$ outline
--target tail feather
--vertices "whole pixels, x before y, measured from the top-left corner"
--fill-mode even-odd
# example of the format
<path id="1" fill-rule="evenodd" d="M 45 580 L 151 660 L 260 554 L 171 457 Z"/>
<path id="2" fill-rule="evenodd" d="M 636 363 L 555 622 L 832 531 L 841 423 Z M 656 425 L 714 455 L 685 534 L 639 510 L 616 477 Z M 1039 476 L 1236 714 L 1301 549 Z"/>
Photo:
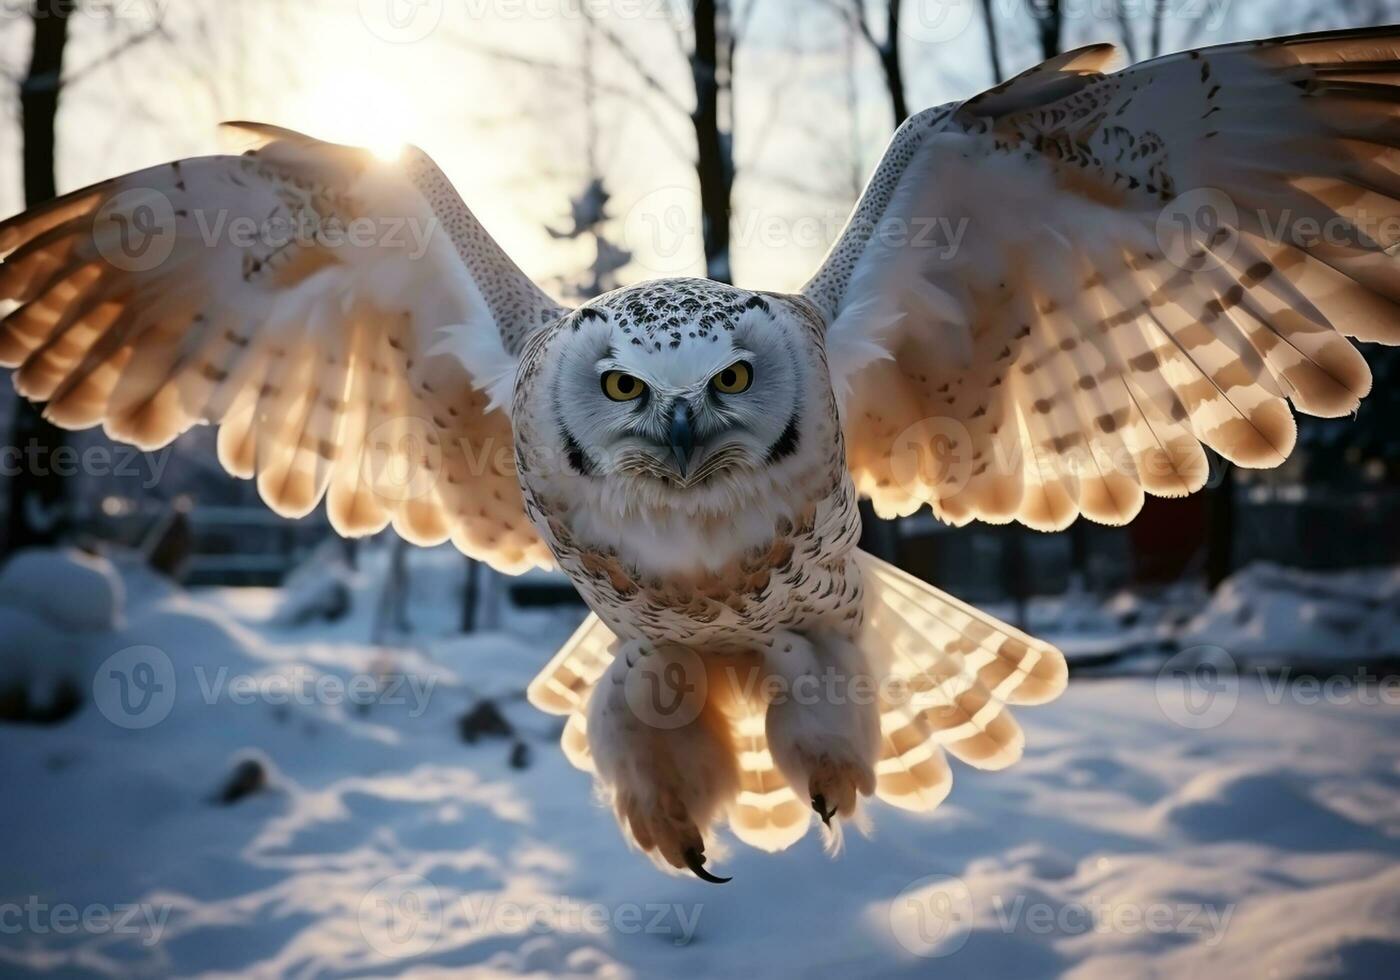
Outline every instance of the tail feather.
<path id="1" fill-rule="evenodd" d="M 881 689 L 881 755 L 876 767 L 876 796 L 895 807 L 922 813 L 936 808 L 950 793 L 953 778 L 945 753 L 975 767 L 996 770 L 1018 761 L 1026 741 L 1008 706 L 1047 704 L 1067 686 L 1067 668 L 1061 652 L 872 556 L 859 553 L 866 597 L 865 627 L 858 643 L 887 674 Z M 767 851 L 781 851 L 803 837 L 812 822 L 812 812 L 786 782 L 773 761 L 764 730 L 765 705 L 733 691 L 728 699 L 740 777 L 740 791 L 728 814 L 731 828 L 741 841 Z M 528 701 L 544 712 L 569 718 L 560 740 L 567 759 L 582 771 L 594 772 L 586 728 L 587 705 L 594 686 L 612 661 L 615 634 L 592 613 L 528 687 Z"/>
<path id="2" fill-rule="evenodd" d="M 736 689 L 728 700 L 739 771 L 739 793 L 729 812 L 730 827 L 741 841 L 768 852 L 783 850 L 806 834 L 812 814 L 782 778 L 770 753 L 764 727 L 764 706 Z M 568 717 L 560 742 L 567 759 L 579 770 L 595 773 L 587 736 L 586 718 L 589 695 L 613 659 L 614 633 L 592 612 L 526 689 L 529 702 L 541 711 Z"/>
<path id="3" fill-rule="evenodd" d="M 942 802 L 952 786 L 944 751 L 979 769 L 1002 769 L 1021 758 L 1025 738 L 1007 706 L 1042 704 L 1054 699 L 1066 687 L 1067 671 L 1063 655 L 1052 645 L 1039 641 L 871 555 L 859 553 L 866 596 L 866 625 L 859 644 L 874 656 L 887 658 L 882 755 L 877 767 L 877 797 L 908 810 L 929 811 Z"/>

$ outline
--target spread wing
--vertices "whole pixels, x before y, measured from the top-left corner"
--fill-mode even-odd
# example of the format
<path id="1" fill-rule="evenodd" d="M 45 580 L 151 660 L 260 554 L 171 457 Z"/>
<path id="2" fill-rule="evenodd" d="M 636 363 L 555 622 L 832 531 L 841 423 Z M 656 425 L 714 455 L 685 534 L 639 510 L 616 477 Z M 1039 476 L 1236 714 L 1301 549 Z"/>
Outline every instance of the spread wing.
<path id="1" fill-rule="evenodd" d="M 1080 513 L 1101 523 L 1124 524 L 1140 510 L 1144 493 L 1181 496 L 1202 487 L 1207 470 L 1202 443 L 1243 467 L 1277 466 L 1295 446 L 1294 409 L 1322 417 L 1353 412 L 1372 383 L 1366 362 L 1348 339 L 1400 343 L 1400 286 L 1394 247 L 1400 240 L 1400 27 L 1230 45 L 1166 57 L 1112 75 L 1100 72 L 1112 50 L 1102 45 L 1068 54 L 966 103 L 926 111 L 898 132 L 845 233 L 804 293 L 829 315 L 828 348 L 857 486 L 884 516 L 910 513 L 926 502 L 947 522 L 1019 520 L 1038 529 L 1063 529 Z"/>
<path id="2" fill-rule="evenodd" d="M 563 313 L 500 251 L 426 155 L 410 149 L 398 163 L 267 127 L 251 127 L 266 143 L 250 154 L 182 160 L 98 184 L 0 223 L 0 298 L 17 304 L 0 325 L 0 356 L 21 395 L 47 403 L 46 416 L 69 429 L 102 424 L 111 437 L 147 448 L 163 446 L 195 423 L 217 423 L 219 460 L 232 475 L 256 479 L 262 498 L 282 516 L 303 517 L 325 497 L 330 521 L 342 535 L 373 534 L 390 524 L 412 543 L 435 544 L 449 539 L 464 552 L 509 572 L 550 563 L 548 552 L 526 519 L 516 477 L 509 418 L 484 389 L 510 383 L 516 355 L 532 331 Z"/>

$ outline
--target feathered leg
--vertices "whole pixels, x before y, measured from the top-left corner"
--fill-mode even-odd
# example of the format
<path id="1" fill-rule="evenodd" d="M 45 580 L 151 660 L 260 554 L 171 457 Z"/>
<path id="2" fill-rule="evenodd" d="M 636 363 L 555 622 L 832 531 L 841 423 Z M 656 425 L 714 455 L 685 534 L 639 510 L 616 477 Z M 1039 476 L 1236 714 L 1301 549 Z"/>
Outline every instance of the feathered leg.
<path id="1" fill-rule="evenodd" d="M 690 870 L 706 881 L 725 882 L 705 869 L 706 847 L 714 826 L 738 794 L 739 776 L 730 724 L 722 703 L 720 686 L 708 684 L 707 667 L 696 653 L 677 647 L 651 647 L 635 640 L 615 643 L 613 660 L 593 691 L 588 704 L 587 737 L 601 790 L 612 804 L 622 830 L 660 866 Z"/>
<path id="2" fill-rule="evenodd" d="M 858 794 L 868 796 L 875 791 L 880 741 L 879 691 L 866 657 L 854 644 L 833 633 L 817 631 L 806 636 L 785 632 L 778 633 L 765 662 L 774 676 L 765 730 L 773 758 L 795 792 L 811 800 L 814 812 L 828 825 L 832 815 L 854 816 Z"/>

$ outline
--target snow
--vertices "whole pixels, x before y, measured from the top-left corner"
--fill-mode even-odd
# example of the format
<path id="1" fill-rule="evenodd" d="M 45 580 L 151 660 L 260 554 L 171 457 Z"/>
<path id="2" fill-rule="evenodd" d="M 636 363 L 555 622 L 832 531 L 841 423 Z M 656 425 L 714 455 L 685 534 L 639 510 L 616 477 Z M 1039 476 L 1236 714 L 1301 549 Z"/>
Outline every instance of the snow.
<path id="1" fill-rule="evenodd" d="M 1187 624 L 1180 642 L 1218 645 L 1237 659 L 1260 663 L 1289 663 L 1345 660 L 1356 661 L 1400 655 L 1400 567 L 1339 573 L 1312 573 L 1257 562 L 1224 581 L 1204 610 Z"/>
<path id="2" fill-rule="evenodd" d="M 828 858 L 816 833 L 778 856 L 734 845 L 710 863 L 735 880 L 722 888 L 663 874 L 627 848 L 588 783 L 559 753 L 557 723 L 524 705 L 522 688 L 570 628 L 576 612 L 518 611 L 495 624 L 509 631 L 454 636 L 463 562 L 442 549 L 413 555 L 409 595 L 414 634 L 394 648 L 366 644 L 384 557 L 376 551 L 343 579 L 355 599 L 348 617 L 299 627 L 276 614 L 287 598 L 280 590 L 178 590 L 162 586 L 129 561 L 110 562 L 127 594 L 126 613 L 108 629 L 82 634 L 82 687 L 94 697 L 59 726 L 0 725 L 0 785 L 7 787 L 0 834 L 0 975 L 80 976 L 521 976 L 1135 976 L 1284 977 L 1394 974 L 1400 950 L 1400 687 L 1377 675 L 1323 697 L 1305 696 L 1303 683 L 1242 669 L 1195 688 L 1189 672 L 1075 681 L 1057 704 L 1018 712 L 1030 745 L 1025 760 L 1002 774 L 958 769 L 951 798 L 926 818 L 874 806 L 872 837 L 847 832 L 843 854 Z M 534 757 L 525 770 L 511 767 L 512 739 L 460 740 L 456 721 L 490 696 Z M 227 806 L 213 802 L 240 762 L 259 762 L 268 787 Z M 1200 611 L 1191 628 L 1229 648 L 1227 593 Z M 1363 593 L 1392 604 L 1385 580 L 1330 578 L 1347 599 Z M 31 614 L 29 638 L 62 646 L 75 634 Z M 1264 594 L 1284 588 L 1265 575 Z"/>
<path id="3" fill-rule="evenodd" d="M 125 592 L 121 579 L 107 558 L 87 554 L 76 549 L 31 549 L 18 552 L 0 569 L 0 606 L 24 610 L 66 632 L 88 632 L 114 629 L 120 624 Z"/>

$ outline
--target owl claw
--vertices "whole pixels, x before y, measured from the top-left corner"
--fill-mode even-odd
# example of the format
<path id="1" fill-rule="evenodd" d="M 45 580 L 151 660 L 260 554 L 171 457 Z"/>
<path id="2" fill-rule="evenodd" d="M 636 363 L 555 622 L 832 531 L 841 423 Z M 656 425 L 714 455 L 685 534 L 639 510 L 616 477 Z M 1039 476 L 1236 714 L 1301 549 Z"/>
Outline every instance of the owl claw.
<path id="1" fill-rule="evenodd" d="M 822 820 L 829 829 L 831 817 L 835 815 L 837 811 L 837 807 L 833 805 L 828 812 L 824 794 L 818 793 L 812 796 L 812 808 Z"/>
<path id="2" fill-rule="evenodd" d="M 717 876 L 705 869 L 704 865 L 705 857 L 694 848 L 685 849 L 684 855 L 687 867 L 699 878 L 704 881 L 717 884 L 727 883 L 733 879 L 730 877 L 723 877 Z"/>

